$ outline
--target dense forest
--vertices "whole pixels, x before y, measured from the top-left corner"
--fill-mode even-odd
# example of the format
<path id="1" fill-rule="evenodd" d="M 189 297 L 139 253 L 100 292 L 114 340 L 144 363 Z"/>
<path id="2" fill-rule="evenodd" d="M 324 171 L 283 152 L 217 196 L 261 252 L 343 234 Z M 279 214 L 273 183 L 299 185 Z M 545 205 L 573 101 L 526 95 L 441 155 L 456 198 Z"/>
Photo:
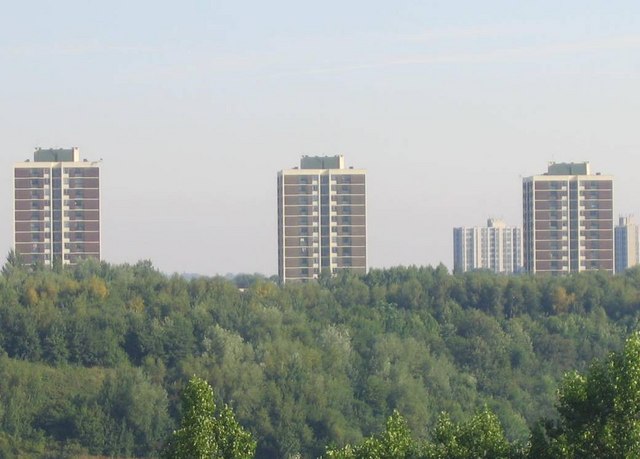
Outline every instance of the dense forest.
<path id="1" fill-rule="evenodd" d="M 257 440 L 256 458 L 293 457 L 314 458 L 383 431 L 396 410 L 415 438 L 428 437 L 446 415 L 451 423 L 462 426 L 476 415 L 496 416 L 510 442 L 527 442 L 535 425 L 542 419 L 557 419 L 558 389 L 566 372 L 587 370 L 589 363 L 621 349 L 626 338 L 636 329 L 640 304 L 640 268 L 614 276 L 599 272 L 583 273 L 564 277 L 498 276 L 484 271 L 452 276 L 444 267 L 403 267 L 371 271 L 365 276 L 344 275 L 311 283 L 280 286 L 259 276 L 242 276 L 237 279 L 165 276 L 147 262 L 116 266 L 91 260 L 71 268 L 26 267 L 10 255 L 0 275 L 0 456 L 73 457 L 80 454 L 132 457 L 156 457 L 180 420 L 180 393 L 194 374 L 213 386 L 216 402 L 230 405 L 239 423 Z"/>

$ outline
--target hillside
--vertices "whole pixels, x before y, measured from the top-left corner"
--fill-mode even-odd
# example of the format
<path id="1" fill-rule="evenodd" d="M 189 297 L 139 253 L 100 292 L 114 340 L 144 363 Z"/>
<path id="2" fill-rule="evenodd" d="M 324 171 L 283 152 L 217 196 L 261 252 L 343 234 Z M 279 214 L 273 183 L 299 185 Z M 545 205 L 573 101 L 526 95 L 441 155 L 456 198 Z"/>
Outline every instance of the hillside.
<path id="1" fill-rule="evenodd" d="M 212 383 L 219 403 L 230 403 L 240 423 L 252 432 L 258 443 L 258 457 L 319 457 L 329 445 L 352 444 L 381 429 L 394 408 L 400 411 L 414 434 L 425 435 L 444 410 L 455 420 L 466 419 L 485 405 L 498 415 L 510 439 L 527 440 L 532 425 L 542 417 L 554 417 L 557 387 L 566 370 L 585 370 L 587 363 L 618 349 L 637 323 L 640 300 L 640 269 L 616 276 L 592 272 L 560 278 L 520 276 L 506 277 L 480 272 L 453 277 L 442 267 L 375 269 L 362 278 L 348 275 L 311 284 L 279 286 L 261 278 L 242 278 L 248 287 L 242 291 L 229 279 L 168 277 L 158 272 L 149 262 L 117 266 L 90 261 L 68 270 L 27 269 L 14 262 L 5 264 L 0 285 L 0 457 L 37 451 L 60 457 L 82 454 L 145 457 L 156 455 L 179 418 L 178 393 L 194 373 Z"/>

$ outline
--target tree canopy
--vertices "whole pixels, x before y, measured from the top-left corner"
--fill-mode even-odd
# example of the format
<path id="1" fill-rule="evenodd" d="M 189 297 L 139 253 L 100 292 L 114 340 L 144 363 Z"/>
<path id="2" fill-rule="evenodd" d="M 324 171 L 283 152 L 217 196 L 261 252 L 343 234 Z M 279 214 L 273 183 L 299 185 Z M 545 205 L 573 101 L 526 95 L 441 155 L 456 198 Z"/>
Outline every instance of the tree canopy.
<path id="1" fill-rule="evenodd" d="M 606 457 L 619 458 L 640 457 L 640 333 L 636 332 L 628 338 L 622 351 L 613 353 L 605 359 L 594 361 L 583 375 L 575 370 L 566 375 L 559 389 L 558 403 L 559 421 L 546 423 L 546 433 L 538 431 L 533 440 L 533 448 L 539 451 L 544 451 L 549 457 L 596 458 Z"/>
<path id="2" fill-rule="evenodd" d="M 356 445 L 384 430 L 387 421 L 396 409 L 416 440 L 438 443 L 433 435 L 445 411 L 460 436 L 466 423 L 487 408 L 498 420 L 510 445 L 525 444 L 533 431 L 539 440 L 531 445 L 558 444 L 569 434 L 556 407 L 556 393 L 565 373 L 573 370 L 584 376 L 592 360 L 605 361 L 610 353 L 621 349 L 626 337 L 635 330 L 640 310 L 640 270 L 634 268 L 620 275 L 592 272 L 555 278 L 542 276 L 499 276 L 484 271 L 451 276 L 444 267 L 401 267 L 371 271 L 364 276 L 345 274 L 316 283 L 279 285 L 260 276 L 238 276 L 238 283 L 222 277 L 185 277 L 162 274 L 149 262 L 118 266 L 89 260 L 74 267 L 50 269 L 26 266 L 12 258 L 0 278 L 0 456 L 22 455 L 64 457 L 87 455 L 157 457 L 166 438 L 178 428 L 183 411 L 179 398 L 194 373 L 210 384 L 221 408 L 227 403 L 235 418 L 257 441 L 255 457 L 318 457 L 348 445 Z"/>
<path id="3" fill-rule="evenodd" d="M 254 457 L 256 444 L 251 435 L 238 424 L 230 408 L 225 405 L 221 412 L 216 415 L 216 409 L 213 390 L 209 384 L 201 378 L 193 377 L 182 392 L 182 421 L 179 429 L 174 432 L 167 446 L 164 456 L 168 459 L 192 458 L 197 459 L 249 459 Z"/>

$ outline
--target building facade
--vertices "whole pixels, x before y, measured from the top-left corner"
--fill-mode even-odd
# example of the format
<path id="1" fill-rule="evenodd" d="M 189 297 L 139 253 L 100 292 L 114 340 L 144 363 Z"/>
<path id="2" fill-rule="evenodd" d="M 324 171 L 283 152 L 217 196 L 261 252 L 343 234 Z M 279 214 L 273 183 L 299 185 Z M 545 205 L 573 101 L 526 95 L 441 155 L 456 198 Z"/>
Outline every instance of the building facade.
<path id="1" fill-rule="evenodd" d="M 523 178 L 523 219 L 524 269 L 530 273 L 544 273 L 559 274 L 589 270 L 604 270 L 610 272 L 614 271 L 613 184 L 613 177 L 592 173 L 588 162 L 582 163 L 551 163 L 546 174 Z"/>
<path id="2" fill-rule="evenodd" d="M 454 251 L 454 273 L 460 273 L 480 269 L 487 269 L 497 273 L 512 273 L 522 271 L 522 233 L 519 227 L 507 227 L 501 220 L 489 219 L 486 227 L 459 227 L 453 229 Z"/>
<path id="3" fill-rule="evenodd" d="M 281 282 L 316 280 L 322 272 L 334 274 L 342 270 L 348 270 L 365 275 L 367 268 L 366 186 L 366 175 L 365 170 L 346 168 L 343 156 L 303 156 L 299 168 L 279 171 L 277 179 L 278 216 L 278 271 Z"/>
<path id="4" fill-rule="evenodd" d="M 616 273 L 622 272 L 628 268 L 638 265 L 639 261 L 639 230 L 637 225 L 631 216 L 619 217 L 619 223 L 615 229 L 615 267 Z"/>
<path id="5" fill-rule="evenodd" d="M 98 162 L 80 161 L 79 149 L 37 149 L 34 154 L 34 160 L 14 164 L 14 249 L 26 264 L 40 263 L 51 266 L 56 261 L 62 264 L 74 264 L 84 258 L 100 259 L 101 249 L 100 220 L 100 170 Z"/>

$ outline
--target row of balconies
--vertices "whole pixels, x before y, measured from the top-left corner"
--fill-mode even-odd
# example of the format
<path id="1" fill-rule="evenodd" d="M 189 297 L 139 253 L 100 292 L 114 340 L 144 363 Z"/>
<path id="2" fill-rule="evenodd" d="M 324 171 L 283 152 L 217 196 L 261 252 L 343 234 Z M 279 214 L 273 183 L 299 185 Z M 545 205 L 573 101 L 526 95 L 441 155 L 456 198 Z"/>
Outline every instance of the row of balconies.
<path id="1" fill-rule="evenodd" d="M 307 194 L 288 194 L 284 196 L 284 206 L 300 206 L 311 205 L 318 206 L 321 201 L 325 204 L 331 203 L 331 205 L 364 205 L 366 201 L 364 193 L 352 194 L 347 195 L 343 194 L 334 194 L 325 197 L 329 199 L 320 199 L 320 195 L 316 194 L 311 195 Z"/>
<path id="2" fill-rule="evenodd" d="M 51 245 L 50 241 L 46 242 L 42 241 L 16 242 L 16 251 L 22 254 L 25 253 L 51 253 Z M 62 253 L 98 253 L 100 248 L 99 243 L 92 243 L 74 242 L 64 241 L 62 248 Z"/>
<path id="3" fill-rule="evenodd" d="M 284 182 L 284 186 L 300 185 L 337 184 L 361 184 L 365 183 L 365 174 L 337 174 L 331 175 L 329 181 L 327 175 L 321 175 L 323 180 L 318 181 L 318 175 L 311 174 L 305 175 L 299 174 L 301 175 L 283 175 Z"/>

